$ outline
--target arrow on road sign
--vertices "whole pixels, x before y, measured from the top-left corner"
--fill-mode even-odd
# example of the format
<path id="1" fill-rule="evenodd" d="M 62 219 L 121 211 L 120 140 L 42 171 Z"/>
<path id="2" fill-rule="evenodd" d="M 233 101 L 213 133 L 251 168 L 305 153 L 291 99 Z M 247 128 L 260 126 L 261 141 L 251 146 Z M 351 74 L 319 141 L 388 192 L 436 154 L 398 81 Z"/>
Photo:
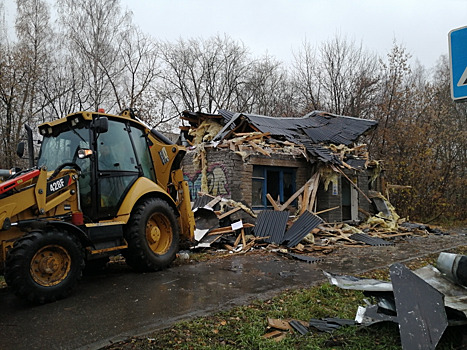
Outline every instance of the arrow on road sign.
<path id="1" fill-rule="evenodd" d="M 463 86 L 467 86 L 467 66 L 463 73 L 457 84 L 458 87 Z"/>

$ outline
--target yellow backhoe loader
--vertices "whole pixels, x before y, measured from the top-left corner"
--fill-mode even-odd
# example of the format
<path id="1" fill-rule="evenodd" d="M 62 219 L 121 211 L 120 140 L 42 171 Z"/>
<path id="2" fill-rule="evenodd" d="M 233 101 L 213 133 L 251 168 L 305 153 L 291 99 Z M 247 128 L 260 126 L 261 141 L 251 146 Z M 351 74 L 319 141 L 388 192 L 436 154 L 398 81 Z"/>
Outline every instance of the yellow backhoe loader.
<path id="1" fill-rule="evenodd" d="M 146 125 L 136 117 L 132 110 L 125 110 L 120 116 L 98 112 L 76 112 L 61 119 L 39 125 L 39 132 L 42 137 L 40 152 L 36 160 L 33 155 L 32 130 L 28 128 L 29 169 L 20 171 L 0 170 L 3 180 L 0 184 L 0 271 L 9 287 L 19 296 L 35 303 L 50 302 L 68 296 L 80 279 L 85 265 L 107 260 L 112 255 L 122 254 L 130 266 L 139 271 L 151 271 L 165 268 L 175 259 L 181 238 L 192 242 L 195 227 L 194 216 L 190 206 L 190 195 L 180 167 L 185 151 L 184 147 L 174 144 L 162 134 Z M 24 143 L 18 147 L 20 155 L 24 150 Z"/>

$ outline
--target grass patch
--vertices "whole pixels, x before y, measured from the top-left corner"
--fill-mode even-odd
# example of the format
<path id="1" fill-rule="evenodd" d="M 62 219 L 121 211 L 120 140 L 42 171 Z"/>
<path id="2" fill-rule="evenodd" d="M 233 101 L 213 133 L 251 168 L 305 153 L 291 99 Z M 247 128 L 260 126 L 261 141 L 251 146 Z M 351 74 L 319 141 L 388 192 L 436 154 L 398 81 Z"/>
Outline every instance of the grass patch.
<path id="1" fill-rule="evenodd" d="M 192 350 L 203 349 L 362 349 L 401 349 L 398 325 L 390 323 L 382 323 L 368 327 L 350 326 L 341 328 L 331 333 L 312 331 L 306 335 L 290 332 L 282 340 L 277 342 L 271 339 L 264 339 L 263 335 L 269 332 L 267 318 L 293 319 L 307 321 L 312 318 L 334 317 L 354 319 L 358 305 L 363 305 L 363 292 L 343 290 L 327 283 L 312 288 L 284 292 L 276 297 L 266 301 L 257 301 L 247 306 L 237 307 L 229 311 L 217 313 L 211 316 L 197 318 L 191 321 L 177 323 L 173 327 L 153 333 L 144 337 L 135 337 L 123 342 L 114 344 L 104 349 L 188 349 Z M 445 334 L 437 349 L 456 349 L 461 341 L 461 334 L 458 330 L 451 335 L 451 331 Z"/>
<path id="2" fill-rule="evenodd" d="M 185 349 L 189 350 L 216 349 L 332 349 L 401 349 L 398 325 L 391 323 L 382 323 L 367 327 L 353 326 L 343 327 L 331 333 L 320 332 L 315 330 L 304 336 L 290 331 L 280 342 L 262 336 L 272 330 L 268 328 L 267 318 L 290 319 L 308 321 L 312 318 L 335 317 L 353 320 L 359 305 L 365 305 L 363 292 L 346 290 L 325 283 L 311 288 L 296 290 L 288 290 L 269 300 L 252 302 L 250 305 L 238 307 L 206 317 L 200 317 L 190 321 L 180 322 L 167 329 L 154 332 L 144 337 L 134 337 L 122 342 L 104 348 L 108 350 L 123 349 Z M 463 334 L 467 334 L 467 326 L 461 327 L 448 327 L 436 349 L 460 349 L 463 341 Z M 421 258 L 417 258 L 405 263 L 409 269 L 414 270 L 429 264 L 435 265 L 439 254 L 435 253 Z M 361 277 L 389 280 L 389 269 L 380 269 L 364 273 Z M 450 252 L 467 255 L 467 246 L 461 246 Z M 209 254 L 191 257 L 195 260 L 212 258 Z"/>

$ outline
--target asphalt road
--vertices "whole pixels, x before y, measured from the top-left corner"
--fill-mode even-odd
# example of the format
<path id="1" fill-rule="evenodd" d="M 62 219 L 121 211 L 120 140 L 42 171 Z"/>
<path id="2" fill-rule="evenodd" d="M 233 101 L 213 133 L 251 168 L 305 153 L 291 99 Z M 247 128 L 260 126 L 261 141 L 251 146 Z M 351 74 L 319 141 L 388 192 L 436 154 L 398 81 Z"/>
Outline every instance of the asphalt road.
<path id="1" fill-rule="evenodd" d="M 252 300 L 269 298 L 282 290 L 310 286 L 325 281 L 322 270 L 336 273 L 353 274 L 442 251 L 467 244 L 467 238 L 464 234 L 410 239 L 397 242 L 395 246 L 341 248 L 324 257 L 323 261 L 311 264 L 279 256 L 274 253 L 248 253 L 191 265 L 175 267 L 160 272 L 144 274 L 135 273 L 123 266 L 110 269 L 103 273 L 84 278 L 73 295 L 64 300 L 40 306 L 33 306 L 17 298 L 6 288 L 0 290 L 0 350 L 15 349 L 97 349 L 114 342 L 169 326 L 177 321 L 214 312 L 247 303 Z"/>

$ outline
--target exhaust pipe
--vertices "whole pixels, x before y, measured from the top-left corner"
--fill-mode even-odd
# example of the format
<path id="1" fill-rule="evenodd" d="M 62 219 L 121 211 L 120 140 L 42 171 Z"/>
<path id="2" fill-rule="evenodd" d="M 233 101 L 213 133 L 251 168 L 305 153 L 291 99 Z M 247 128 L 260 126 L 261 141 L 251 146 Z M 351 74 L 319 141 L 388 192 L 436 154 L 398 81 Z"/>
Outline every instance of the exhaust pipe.
<path id="1" fill-rule="evenodd" d="M 467 256 L 457 254 L 442 252 L 439 256 L 437 262 L 437 266 L 438 270 L 442 272 L 449 280 L 457 284 L 467 287 Z"/>

